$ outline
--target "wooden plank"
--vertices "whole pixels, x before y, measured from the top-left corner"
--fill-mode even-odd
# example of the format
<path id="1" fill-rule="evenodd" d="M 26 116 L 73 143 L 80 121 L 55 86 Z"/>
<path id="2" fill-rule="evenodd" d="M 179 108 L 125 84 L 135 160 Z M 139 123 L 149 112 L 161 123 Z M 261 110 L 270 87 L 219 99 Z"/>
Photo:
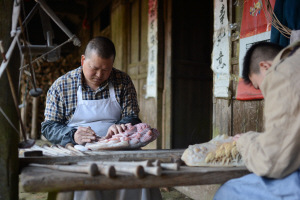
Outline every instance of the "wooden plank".
<path id="1" fill-rule="evenodd" d="M 129 66 L 128 64 L 128 69 L 127 73 L 132 77 L 139 75 L 138 74 L 138 64 L 132 65 L 131 63 Z"/>
<path id="2" fill-rule="evenodd" d="M 231 107 L 230 100 L 224 99 L 220 99 L 214 98 L 213 111 L 213 137 L 218 136 L 216 135 L 224 134 L 231 135 L 231 120 L 232 116 L 231 114 L 232 112 Z"/>
<path id="3" fill-rule="evenodd" d="M 162 148 L 162 135 L 164 134 L 163 129 L 163 100 L 164 80 L 164 45 L 165 41 L 164 34 L 164 6 L 163 8 L 164 2 L 162 1 L 158 1 L 158 9 L 157 13 L 158 17 L 158 31 L 157 35 L 158 41 L 157 64 L 157 97 L 156 102 L 157 114 L 156 125 L 157 129 L 161 132 L 161 136 L 157 138 L 156 142 L 157 144 L 157 148 L 160 149 Z"/>
<path id="4" fill-rule="evenodd" d="M 172 112 L 172 81 L 171 77 L 172 73 L 172 2 L 171 0 L 168 0 L 164 1 L 164 11 L 165 15 L 164 17 L 165 25 L 164 23 L 165 29 L 164 28 L 165 34 L 164 36 L 165 40 L 165 44 L 164 55 L 165 53 L 164 62 L 164 83 L 162 100 L 163 102 L 163 116 L 162 133 L 163 131 L 162 140 L 162 147 L 165 148 L 171 148 L 171 142 L 172 126 L 171 117 L 173 113 Z"/>
<path id="5" fill-rule="evenodd" d="M 132 75 L 130 76 L 132 80 L 134 80 L 138 81 L 140 79 L 146 79 L 147 77 L 147 73 L 142 73 L 144 74 L 138 74 Z"/>
<path id="6" fill-rule="evenodd" d="M 140 116 L 142 121 L 146 122 L 152 126 L 156 128 L 156 122 L 157 116 L 156 103 L 154 98 L 149 98 L 147 99 L 145 98 L 146 92 L 145 88 L 143 86 L 147 85 L 146 84 L 146 79 L 140 79 L 139 82 L 140 87 L 138 92 L 140 93 L 139 100 L 139 104 L 141 109 Z"/>
<path id="7" fill-rule="evenodd" d="M 144 61 L 138 62 L 133 62 L 128 65 L 128 66 L 132 68 L 137 66 L 141 66 L 146 68 L 147 69 L 148 64 L 148 60 Z"/>
<path id="8" fill-rule="evenodd" d="M 140 51 L 139 45 L 140 41 L 140 35 L 139 18 L 139 14 L 140 10 L 139 9 L 139 5 L 140 1 L 139 0 L 135 0 L 137 1 L 132 2 L 130 6 L 130 20 L 131 18 L 130 27 L 131 25 L 130 34 L 130 61 L 129 61 L 130 63 L 140 61 L 140 55 L 139 57 Z"/>
<path id="9" fill-rule="evenodd" d="M 113 2 L 111 14 L 111 29 L 112 41 L 114 42 L 116 49 L 116 56 L 114 64 L 115 67 L 121 70 L 126 72 L 127 70 L 128 58 L 127 53 L 128 55 L 128 18 L 128 14 L 127 3 L 119 1 L 118 2 L 114 1 Z"/>
<path id="10" fill-rule="evenodd" d="M 148 175 L 144 178 L 138 178 L 128 175 L 117 176 L 116 178 L 108 178 L 104 176 L 100 176 L 92 177 L 88 175 L 76 173 L 76 177 L 73 173 L 64 172 L 38 167 L 27 167 L 23 169 L 20 177 L 22 186 L 26 192 L 50 192 L 61 191 L 84 190 L 102 190 L 128 188 L 143 188 L 183 186 L 192 185 L 215 184 L 221 184 L 232 178 L 237 178 L 249 173 L 249 171 L 244 167 L 187 167 L 183 166 L 179 171 L 165 170 L 163 171 L 161 176 Z"/>
<path id="11" fill-rule="evenodd" d="M 141 0 L 140 5 L 140 38 L 141 36 L 140 45 L 140 61 L 143 62 L 147 62 L 148 64 L 148 38 L 147 40 L 148 34 L 148 0 Z M 141 67 L 139 73 L 143 73 L 147 72 L 147 66 L 145 67 Z"/>
<path id="12" fill-rule="evenodd" d="M 0 114 L 0 159 L 0 199 L 18 199 L 18 148 L 19 136 L 1 113 Z M 6 72 L 5 71 L 0 80 L 0 106 L 9 118 L 15 127 L 19 127 L 18 118 L 16 110 L 10 89 Z M 0 1 L 0 40 L 2 40 L 4 50 L 7 51 L 9 47 L 12 40 L 10 33 L 12 18 L 13 2 L 9 0 Z M 13 52 L 12 57 L 7 67 L 12 75 L 13 82 L 16 87 L 18 84 L 18 80 L 20 61 L 20 57 L 18 48 L 16 47 Z M 0 64 L 3 61 L 2 56 L 0 57 Z"/>
<path id="13" fill-rule="evenodd" d="M 239 101 L 235 100 L 233 104 L 234 109 L 233 110 L 233 134 L 244 133 L 248 131 L 253 131 L 262 132 L 264 128 L 263 113 L 263 101 L 259 100 L 260 101 Z"/>
<path id="14" fill-rule="evenodd" d="M 97 151 L 98 155 L 76 156 L 54 157 L 45 157 L 47 156 L 39 157 L 33 157 L 19 158 L 21 168 L 29 164 L 29 163 L 50 164 L 58 163 L 63 162 L 69 162 L 74 163 L 82 161 L 87 161 L 108 160 L 112 160 L 116 161 L 121 160 L 137 160 L 154 159 L 158 159 L 162 160 L 166 162 L 171 162 L 173 158 L 174 159 L 179 159 L 184 151 L 184 149 L 179 149 L 177 150 L 139 150 L 117 151 Z"/>

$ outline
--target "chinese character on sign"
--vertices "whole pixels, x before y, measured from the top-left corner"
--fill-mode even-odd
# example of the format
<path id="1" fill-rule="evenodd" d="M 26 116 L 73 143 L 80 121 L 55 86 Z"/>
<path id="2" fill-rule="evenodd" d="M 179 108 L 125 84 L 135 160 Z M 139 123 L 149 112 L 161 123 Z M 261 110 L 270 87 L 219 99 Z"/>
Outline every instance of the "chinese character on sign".
<path id="1" fill-rule="evenodd" d="M 159 0 L 148 0 L 148 40 L 147 38 L 148 46 L 148 67 L 147 78 L 146 93 L 145 98 L 154 97 L 154 99 L 157 95 L 157 56 L 158 52 L 157 48 L 158 44 L 157 37 L 157 1 Z"/>
<path id="2" fill-rule="evenodd" d="M 223 3 L 220 11 L 219 19 L 220 17 L 220 22 L 223 26 L 223 23 L 225 15 L 225 7 Z"/>
<path id="3" fill-rule="evenodd" d="M 226 36 L 225 29 L 224 27 L 220 29 L 220 31 L 217 36 L 217 46 L 219 46 L 220 41 L 221 43 L 222 38 L 224 38 Z"/>
<path id="4" fill-rule="evenodd" d="M 219 56 L 216 60 L 218 61 L 219 65 L 218 64 L 217 69 L 221 69 L 219 68 L 223 69 L 226 65 L 225 63 L 222 63 L 222 59 L 224 55 L 223 55 L 222 51 L 220 51 Z"/>

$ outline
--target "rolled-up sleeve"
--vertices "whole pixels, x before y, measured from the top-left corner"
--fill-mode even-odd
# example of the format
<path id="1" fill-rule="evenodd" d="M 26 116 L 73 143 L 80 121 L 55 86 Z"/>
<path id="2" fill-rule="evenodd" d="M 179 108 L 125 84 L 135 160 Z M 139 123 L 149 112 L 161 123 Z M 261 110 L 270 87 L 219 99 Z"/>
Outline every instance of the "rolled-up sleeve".
<path id="1" fill-rule="evenodd" d="M 41 132 L 44 137 L 49 141 L 54 144 L 60 144 L 64 146 L 68 143 L 71 143 L 76 144 L 73 138 L 73 136 L 77 129 L 70 127 L 67 126 L 65 122 L 66 122 L 66 110 L 65 105 L 63 99 L 63 93 L 58 80 L 58 81 L 54 82 L 52 86 L 50 88 L 47 93 L 46 106 L 44 116 L 45 114 L 45 120 L 41 125 Z"/>
<path id="2" fill-rule="evenodd" d="M 47 120 L 49 121 L 44 121 L 41 125 L 41 131 L 43 136 L 49 141 L 54 144 L 59 144 L 63 146 L 64 146 L 68 143 L 71 143 L 76 144 L 73 137 L 77 129 L 73 128 L 74 127 L 69 127 L 64 124 L 59 122 L 53 121 Z"/>

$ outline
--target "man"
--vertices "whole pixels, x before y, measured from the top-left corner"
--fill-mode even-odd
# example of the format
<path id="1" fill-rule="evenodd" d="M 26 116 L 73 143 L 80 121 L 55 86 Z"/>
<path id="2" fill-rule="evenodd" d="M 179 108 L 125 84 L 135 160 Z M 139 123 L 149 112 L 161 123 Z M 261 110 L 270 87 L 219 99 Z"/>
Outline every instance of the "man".
<path id="1" fill-rule="evenodd" d="M 96 37 L 89 42 L 86 48 L 85 53 L 81 58 L 81 66 L 78 68 L 67 73 L 56 80 L 48 91 L 45 112 L 45 120 L 42 124 L 42 133 L 51 143 L 65 145 L 68 143 L 81 144 L 95 140 L 97 135 L 102 137 L 107 135 L 108 137 L 125 129 L 124 124 L 129 123 L 136 124 L 141 122 L 138 116 L 139 110 L 135 88 L 129 76 L 113 67 L 113 63 L 116 55 L 114 44 L 109 39 L 102 37 Z"/>
<path id="2" fill-rule="evenodd" d="M 248 50 L 244 59 L 243 70 L 243 77 L 246 83 L 252 83 L 254 87 L 261 90 L 265 100 L 264 116 L 265 118 L 265 130 L 262 134 L 252 131 L 236 136 L 237 148 L 241 154 L 247 168 L 254 173 L 238 179 L 231 180 L 224 184 L 217 192 L 214 198 L 215 200 L 224 199 L 228 199 L 232 200 L 237 199 L 250 200 L 259 199 L 268 200 L 291 199 L 300 199 L 300 138 L 300 47 L 300 40 L 292 45 L 282 50 L 282 47 L 272 43 L 262 42 L 255 44 Z"/>
<path id="3" fill-rule="evenodd" d="M 47 95 L 45 114 L 45 120 L 42 124 L 42 133 L 51 143 L 65 145 L 68 143 L 81 144 L 94 141 L 97 136 L 108 138 L 126 129 L 125 124 L 130 123 L 133 125 L 141 122 L 138 117 L 139 109 L 137 99 L 136 91 L 130 77 L 125 73 L 113 68 L 113 64 L 116 54 L 114 44 L 108 39 L 104 37 L 96 37 L 89 42 L 86 48 L 85 53 L 81 58 L 81 67 L 71 71 L 57 79 L 50 88 Z M 120 200 L 133 199 L 141 199 L 145 200 L 154 199 L 161 199 L 161 195 L 159 189 L 134 189 L 130 190 L 106 191 L 76 191 L 74 194 L 74 200 L 86 199 L 95 200 L 93 199 L 109 200 L 116 199 Z"/>

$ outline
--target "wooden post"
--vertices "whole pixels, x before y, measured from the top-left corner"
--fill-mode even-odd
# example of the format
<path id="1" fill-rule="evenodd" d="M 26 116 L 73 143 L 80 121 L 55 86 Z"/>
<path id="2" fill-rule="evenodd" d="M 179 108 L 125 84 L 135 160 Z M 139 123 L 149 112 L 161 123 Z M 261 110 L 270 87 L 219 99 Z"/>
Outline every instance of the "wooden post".
<path id="1" fill-rule="evenodd" d="M 32 100 L 32 113 L 31 130 L 31 139 L 37 139 L 37 131 L 38 127 L 37 129 L 38 121 L 38 111 L 39 101 L 39 97 L 33 97 Z"/>
<path id="2" fill-rule="evenodd" d="M 162 140 L 162 148 L 165 149 L 171 149 L 172 125 L 172 75 L 172 21 L 172 1 L 170 0 L 166 0 L 168 1 L 164 1 L 164 11 L 165 25 L 164 23 L 165 31 L 164 58 L 164 79 L 163 102 L 162 110 L 163 109 L 162 113 L 163 117 L 162 121 L 163 121 L 162 127 L 163 131 Z"/>
<path id="3" fill-rule="evenodd" d="M 22 101 L 23 107 L 21 109 L 21 116 L 23 123 L 25 126 L 25 132 L 26 130 L 27 119 L 28 111 L 28 107 L 29 109 L 28 102 L 29 98 L 26 96 L 25 98 L 24 96 L 23 103 Z M 26 93 L 26 86 L 20 88 L 22 88 L 22 90 L 21 94 L 24 93 Z M 21 133 L 20 136 L 20 140 L 23 140 L 23 137 Z M 20 126 L 20 130 L 21 132 L 21 128 Z"/>
<path id="4" fill-rule="evenodd" d="M 15 131 L 2 114 L 0 114 L 0 182 L 0 199 L 18 199 L 18 174 L 19 170 L 18 155 L 18 147 L 19 137 L 17 132 Z M 0 79 L 0 105 L 3 110 L 15 127 L 18 127 L 18 121 L 16 109 L 14 104 L 7 77 L 5 72 Z M 6 52 L 12 40 L 10 36 L 13 1 L 9 0 L 2 0 L 0 3 L 0 40 L 2 40 L 4 49 Z M 18 67 L 20 63 L 19 56 L 19 52 L 16 48 L 12 56 L 13 57 L 7 67 L 9 68 L 12 75 L 13 82 L 17 89 L 17 84 L 18 76 L 19 72 Z M 0 57 L 0 62 L 2 62 L 2 57 Z"/>
<path id="5" fill-rule="evenodd" d="M 46 199 L 51 200 L 73 200 L 74 196 L 74 192 L 49 192 L 48 194 L 48 198 Z"/>

